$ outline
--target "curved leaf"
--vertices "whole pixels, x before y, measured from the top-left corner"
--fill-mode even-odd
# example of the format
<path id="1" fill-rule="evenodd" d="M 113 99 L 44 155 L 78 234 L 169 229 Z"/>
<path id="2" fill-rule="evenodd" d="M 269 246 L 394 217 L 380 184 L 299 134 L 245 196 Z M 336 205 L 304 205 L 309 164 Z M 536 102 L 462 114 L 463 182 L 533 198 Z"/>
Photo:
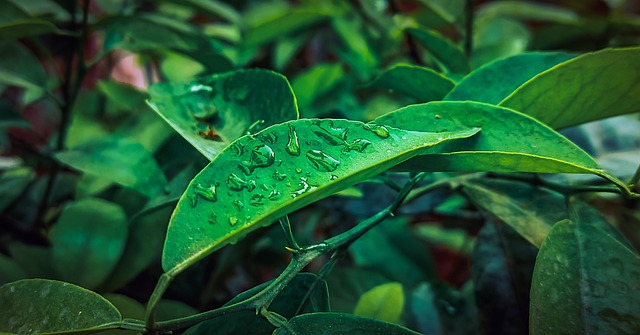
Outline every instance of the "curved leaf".
<path id="1" fill-rule="evenodd" d="M 0 332 L 15 334 L 45 334 L 64 333 L 118 328 L 122 318 L 118 310 L 107 300 L 95 293 L 69 283 L 40 279 L 27 279 L 6 284 L 0 287 Z"/>
<path id="2" fill-rule="evenodd" d="M 427 51 L 442 65 L 451 72 L 459 74 L 467 74 L 470 70 L 470 66 L 467 58 L 462 49 L 450 40 L 439 33 L 437 31 L 423 28 L 408 28 L 407 31 L 425 46 Z"/>
<path id="3" fill-rule="evenodd" d="M 359 316 L 371 318 L 391 323 L 399 323 L 404 306 L 404 294 L 402 284 L 397 282 L 393 282 L 377 286 L 366 292 L 361 296 L 354 310 L 354 314 Z"/>
<path id="4" fill-rule="evenodd" d="M 0 57 L 0 83 L 18 86 L 24 88 L 42 92 L 46 89 L 47 81 L 47 76 L 38 59 L 31 51 L 18 42 L 12 41 L 10 42 L 0 42 L 0 53 L 3 57 Z"/>
<path id="5" fill-rule="evenodd" d="M 87 198 L 68 205 L 64 209 L 57 223 L 51 230 L 52 251 L 54 267 L 57 271 L 61 279 L 89 288 L 95 288 L 105 279 L 116 265 L 124 249 L 127 235 L 127 229 L 126 216 L 120 207 L 104 200 Z"/>
<path id="6" fill-rule="evenodd" d="M 619 49 L 607 49 L 592 53 L 585 54 L 551 68 L 539 74 L 521 86 L 502 101 L 499 105 L 512 108 L 535 118 L 555 129 L 563 128 L 599 119 L 640 111 L 640 92 L 638 62 L 640 58 L 640 47 Z"/>
<path id="7" fill-rule="evenodd" d="M 223 74 L 200 78 L 187 84 L 172 84 L 164 83 L 155 85 L 150 88 L 151 99 L 149 105 L 179 133 L 206 157 L 211 160 L 231 142 L 248 133 L 254 133 L 271 125 L 298 118 L 298 110 L 295 97 L 286 78 L 274 72 L 265 70 L 242 70 Z"/>
<path id="8" fill-rule="evenodd" d="M 633 251 L 600 228 L 588 223 L 565 220 L 555 224 L 540 249 L 536 262 L 531 290 L 530 334 L 636 334 L 640 332 L 640 300 L 636 298 L 640 290 L 640 257 Z"/>
<path id="9" fill-rule="evenodd" d="M 575 57 L 574 54 L 555 52 L 530 52 L 502 59 L 486 64 L 475 70 L 458 82 L 456 86 L 447 95 L 444 100 L 462 101 L 469 100 L 494 104 L 498 104 L 510 94 L 527 81 L 536 75 L 558 64 Z"/>
<path id="10" fill-rule="evenodd" d="M 449 131 L 474 127 L 482 127 L 482 133 L 468 140 L 452 142 L 429 150 L 422 155 L 414 158 L 398 167 L 400 169 L 428 171 L 480 171 L 513 172 L 570 173 L 602 173 L 595 160 L 574 144 L 561 135 L 527 115 L 502 107 L 470 101 L 460 102 L 448 101 L 446 102 L 433 102 L 405 107 L 377 118 L 373 122 L 416 131 Z"/>
<path id="11" fill-rule="evenodd" d="M 252 25 L 248 28 L 244 42 L 247 46 L 255 46 L 273 41 L 279 39 L 284 36 L 320 23 L 329 19 L 331 12 L 318 6 L 310 6 L 307 8 L 295 8 L 280 12 L 275 15 L 270 15 Z"/>
<path id="12" fill-rule="evenodd" d="M 375 79 L 371 84 L 372 87 L 387 89 L 391 92 L 402 94 L 415 99 L 419 102 L 425 102 L 437 100 L 442 100 L 445 95 L 454 87 L 454 82 L 445 76 L 431 69 L 424 67 L 406 64 L 398 64 L 386 70 Z"/>
<path id="13" fill-rule="evenodd" d="M 34 18 L 10 1 L 3 1 L 0 5 L 0 32 L 0 40 L 18 39 L 18 38 L 41 35 L 57 31 L 57 28 L 50 22 L 45 20 Z"/>
<path id="14" fill-rule="evenodd" d="M 301 335 L 299 334 L 312 335 L 346 334 L 357 335 L 418 335 L 419 333 L 398 325 L 372 319 L 360 317 L 344 313 L 311 313 L 298 316 L 292 319 L 284 326 L 275 330 L 273 335 Z"/>
<path id="15" fill-rule="evenodd" d="M 163 253 L 163 268 L 168 271 L 173 269 L 178 272 L 213 251 L 227 244 L 235 242 L 259 227 L 269 225 L 275 220 L 284 215 L 380 173 L 434 145 L 453 139 L 468 137 L 477 133 L 480 129 L 460 129 L 454 132 L 430 133 L 408 131 L 376 125 L 369 125 L 354 121 L 323 119 L 304 119 L 276 125 L 254 135 L 242 137 L 228 147 L 195 177 L 181 198 L 171 218 Z"/>

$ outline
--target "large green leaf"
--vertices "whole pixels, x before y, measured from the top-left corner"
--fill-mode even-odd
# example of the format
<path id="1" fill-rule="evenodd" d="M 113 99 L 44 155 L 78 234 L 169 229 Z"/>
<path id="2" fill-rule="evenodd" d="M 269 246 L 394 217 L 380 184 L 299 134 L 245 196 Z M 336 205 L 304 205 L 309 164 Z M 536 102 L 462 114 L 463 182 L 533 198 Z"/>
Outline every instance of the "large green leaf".
<path id="1" fill-rule="evenodd" d="M 56 158 L 66 164 L 89 175 L 97 176 L 135 190 L 142 194 L 149 196 L 156 196 L 163 192 L 167 185 L 166 179 L 153 157 L 143 146 L 136 142 L 125 138 L 111 137 L 106 137 L 80 145 L 68 150 L 56 154 Z"/>
<path id="2" fill-rule="evenodd" d="M 640 57 L 640 47 L 619 49 L 607 49 L 592 53 L 585 54 L 551 68 L 539 74 L 521 86 L 502 101 L 500 105 L 514 109 L 533 117 L 555 129 L 562 128 L 608 117 L 640 111 L 640 92 L 638 64 Z"/>
<path id="3" fill-rule="evenodd" d="M 475 70 L 461 80 L 443 100 L 456 100 L 460 101 L 469 100 L 494 104 L 498 104 L 510 94 L 527 81 L 536 75 L 576 56 L 573 54 L 558 52 L 530 52 L 498 60 L 487 64 Z"/>
<path id="4" fill-rule="evenodd" d="M 231 142 L 248 133 L 254 133 L 271 125 L 298 118 L 298 112 L 295 97 L 286 78 L 279 74 L 265 70 L 242 70 L 233 72 L 201 78 L 186 84 L 158 84 L 150 88 L 151 100 L 149 105 L 179 133 L 206 157 L 211 160 Z"/>
<path id="5" fill-rule="evenodd" d="M 127 235 L 127 226 L 125 214 L 120 207 L 104 200 L 87 198 L 67 205 L 64 209 L 57 223 L 51 230 L 52 251 L 54 267 L 57 271 L 61 279 L 89 288 L 95 288 L 107 277 L 118 261 L 124 248 Z"/>
<path id="6" fill-rule="evenodd" d="M 44 91 L 47 83 L 47 76 L 38 59 L 31 51 L 18 42 L 12 41 L 10 42 L 4 42 L 0 43 L 0 53 L 3 57 L 0 57 L 0 83 L 18 86 L 40 92 Z"/>
<path id="7" fill-rule="evenodd" d="M 404 327 L 394 324 L 344 313 L 311 313 L 298 316 L 292 319 L 284 326 L 274 331 L 273 335 L 321 335 L 340 334 L 363 335 L 417 335 L 418 333 Z"/>
<path id="8" fill-rule="evenodd" d="M 371 84 L 371 86 L 386 89 L 390 92 L 396 93 L 408 96 L 420 102 L 425 102 L 437 100 L 442 100 L 445 95 L 454 87 L 454 82 L 450 79 L 439 73 L 429 68 L 406 64 L 398 64 L 386 70 L 377 77 Z"/>
<path id="9" fill-rule="evenodd" d="M 391 323 L 399 323 L 404 306 L 404 294 L 402 284 L 397 282 L 393 282 L 377 286 L 366 292 L 361 296 L 354 310 L 354 314 L 359 316 L 371 318 Z"/>
<path id="10" fill-rule="evenodd" d="M 6 40 L 39 35 L 57 31 L 57 28 L 50 22 L 45 20 L 34 18 L 10 1 L 4 1 L 0 3 L 0 40 Z"/>
<path id="11" fill-rule="evenodd" d="M 236 242 L 250 232 L 262 226 L 270 225 L 273 221 L 284 215 L 380 173 L 434 145 L 453 139 L 469 137 L 477 133 L 479 129 L 460 129 L 454 132 L 429 133 L 408 131 L 376 125 L 369 125 L 354 121 L 325 119 L 305 119 L 288 122 L 270 127 L 257 134 L 242 137 L 228 147 L 195 177 L 181 198 L 171 218 L 163 253 L 163 267 L 166 271 L 173 270 L 178 272 L 213 251 L 227 244 Z"/>
<path id="12" fill-rule="evenodd" d="M 326 282 L 314 274 L 308 273 L 300 273 L 279 293 L 269 307 L 269 311 L 277 313 L 286 318 L 292 318 L 298 313 L 325 312 L 329 310 L 329 295 Z M 186 335 L 231 335 L 240 334 L 267 335 L 272 333 L 275 328 L 264 317 L 256 315 L 255 311 L 239 311 L 224 315 L 197 325 L 187 330 Z M 266 287 L 271 282 L 267 282 L 239 294 L 225 305 L 229 305 L 240 302 L 253 296 Z"/>
<path id="13" fill-rule="evenodd" d="M 450 72 L 458 74 L 467 74 L 470 70 L 469 61 L 461 48 L 447 38 L 438 33 L 437 31 L 423 28 L 410 28 L 406 31 L 413 36 L 424 45 L 426 49 L 435 59 L 440 64 L 441 64 Z"/>
<path id="14" fill-rule="evenodd" d="M 456 141 L 432 149 L 400 166 L 400 169 L 431 171 L 477 171 L 567 173 L 602 173 L 595 160 L 574 144 L 561 135 L 527 115 L 509 109 L 482 103 L 468 101 L 462 102 L 449 101 L 445 102 L 433 102 L 405 107 L 377 118 L 374 122 L 416 131 L 449 131 L 479 126 L 483 130 L 479 135 L 464 141 Z"/>
<path id="15" fill-rule="evenodd" d="M 540 249 L 536 262 L 531 290 L 530 334 L 638 334 L 640 330 L 640 300 L 637 296 L 640 292 L 640 257 L 634 252 L 605 231 L 589 223 L 565 220 L 555 224 Z"/>
<path id="16" fill-rule="evenodd" d="M 97 294 L 72 284 L 56 281 L 40 279 L 28 279 L 5 284 L 0 289 L 0 332 L 14 334 L 50 334 L 100 330 L 117 328 L 121 322 L 121 316 L 118 310 L 109 302 Z"/>

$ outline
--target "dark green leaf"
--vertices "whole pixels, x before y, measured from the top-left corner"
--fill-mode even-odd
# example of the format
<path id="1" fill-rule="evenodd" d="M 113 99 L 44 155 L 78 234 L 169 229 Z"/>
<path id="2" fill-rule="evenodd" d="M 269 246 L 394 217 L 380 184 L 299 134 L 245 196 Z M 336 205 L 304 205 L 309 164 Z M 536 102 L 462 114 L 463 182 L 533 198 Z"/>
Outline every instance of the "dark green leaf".
<path id="1" fill-rule="evenodd" d="M 236 242 L 260 227 L 269 225 L 282 216 L 380 173 L 436 144 L 450 140 L 469 137 L 479 132 L 477 128 L 460 130 L 455 132 L 428 133 L 408 131 L 376 125 L 370 125 L 355 121 L 324 119 L 303 119 L 275 125 L 256 134 L 242 137 L 228 147 L 195 177 L 180 200 L 170 222 L 163 253 L 163 268 L 167 271 L 180 271 L 222 246 Z"/>
<path id="2" fill-rule="evenodd" d="M 456 100 L 460 101 L 469 100 L 494 104 L 498 104 L 510 94 L 527 81 L 536 75 L 576 56 L 574 54 L 555 52 L 530 52 L 495 61 L 487 64 L 475 70 L 460 81 L 443 100 Z"/>
<path id="3" fill-rule="evenodd" d="M 254 133 L 271 125 L 298 118 L 298 112 L 294 95 L 286 78 L 274 72 L 263 70 L 242 70 L 203 78 L 187 84 L 161 84 L 150 87 L 151 100 L 149 105 L 187 140 L 206 157 L 211 160 L 231 142 L 248 133 Z"/>
<path id="4" fill-rule="evenodd" d="M 6 284 L 0 287 L 0 332 L 15 334 L 49 334 L 75 332 L 117 328 L 121 321 L 121 316 L 117 309 L 107 300 L 95 293 L 69 283 L 40 279 L 28 279 Z"/>
<path id="5" fill-rule="evenodd" d="M 355 267 L 346 267 L 336 266 L 331 272 L 327 279 L 331 296 L 331 311 L 352 313 L 359 298 L 363 294 L 374 287 L 391 281 L 390 279 L 377 272 L 365 268 Z"/>
<path id="6" fill-rule="evenodd" d="M 426 49 L 435 59 L 440 64 L 441 64 L 450 72 L 458 74 L 467 74 L 470 70 L 469 62 L 462 49 L 447 38 L 438 33 L 437 31 L 423 28 L 410 28 L 406 31 L 416 38 L 420 43 L 424 45 Z"/>
<path id="7" fill-rule="evenodd" d="M 19 243 L 13 243 L 8 246 L 11 256 L 20 267 L 22 269 L 26 272 L 29 277 L 34 278 L 59 279 L 55 270 L 52 264 L 52 254 L 51 249 L 39 246 Z"/>
<path id="8" fill-rule="evenodd" d="M 476 21 L 474 26 L 473 49 L 471 60 L 472 67 L 475 68 L 486 63 L 502 58 L 519 54 L 526 50 L 532 35 L 526 25 L 515 20 L 504 18 L 496 18 L 498 19 Z"/>
<path id="9" fill-rule="evenodd" d="M 76 169 L 93 176 L 98 176 L 105 179 L 133 189 L 142 194 L 149 196 L 159 195 L 167 187 L 167 182 L 163 173 L 157 165 L 156 161 L 144 147 L 136 142 L 125 138 L 105 137 L 56 154 L 56 158 L 62 162 Z"/>
<path id="10" fill-rule="evenodd" d="M 157 305 L 156 312 L 156 320 L 161 321 L 176 319 L 192 315 L 197 314 L 198 311 L 194 308 L 182 302 L 173 300 L 165 300 L 160 301 Z"/>
<path id="11" fill-rule="evenodd" d="M 10 1 L 4 1 L 0 3 L 0 40 L 7 40 L 20 38 L 40 35 L 54 32 L 58 29 L 50 22 L 45 20 L 34 18 L 32 17 Z"/>
<path id="12" fill-rule="evenodd" d="M 406 64 L 400 64 L 387 69 L 372 82 L 371 86 L 386 89 L 390 92 L 408 96 L 419 102 L 425 102 L 441 100 L 454 86 L 454 82 L 443 75 L 428 68 Z"/>
<path id="13" fill-rule="evenodd" d="M 556 132 L 532 118 L 513 110 L 487 104 L 468 101 L 464 102 L 447 101 L 408 106 L 377 118 L 374 122 L 416 131 L 448 131 L 473 127 L 479 127 L 483 129 L 479 135 L 467 140 L 453 142 L 428 150 L 424 155 L 416 157 L 398 168 L 402 169 L 429 171 L 486 171 L 509 172 L 580 173 L 602 173 L 595 160 L 574 144 Z"/>
<path id="14" fill-rule="evenodd" d="M 121 208 L 104 200 L 87 198 L 68 205 L 64 209 L 57 223 L 51 230 L 52 249 L 54 266 L 61 278 L 87 288 L 95 288 L 107 277 L 118 261 L 124 248 L 127 234 L 126 217 Z"/>
<path id="15" fill-rule="evenodd" d="M 197 44 L 186 36 L 170 27 L 141 16 L 112 16 L 100 22 L 100 26 L 105 30 L 105 41 L 104 50 L 123 49 L 136 52 L 148 50 L 152 50 L 157 51 L 170 49 L 187 50 L 193 50 L 197 48 Z"/>
<path id="16" fill-rule="evenodd" d="M 13 259 L 2 254 L 0 254 L 0 285 L 21 279 L 27 278 L 27 275 Z"/>
<path id="17" fill-rule="evenodd" d="M 563 63 L 539 74 L 521 86 L 502 101 L 500 105 L 514 109 L 531 116 L 556 129 L 623 114 L 631 113 L 640 111 L 640 87 L 637 83 L 640 78 L 640 72 L 637 71 L 638 59 L 640 59 L 640 47 L 619 49 L 607 49 L 592 53 L 585 54 Z"/>
<path id="18" fill-rule="evenodd" d="M 636 299 L 640 288 L 640 257 L 605 231 L 591 224 L 564 220 L 554 225 L 541 247 L 536 262 L 531 290 L 530 334 L 636 334 L 640 332 L 640 300 Z"/>
<path id="19" fill-rule="evenodd" d="M 297 8 L 276 13 L 273 15 L 265 15 L 260 22 L 256 22 L 248 27 L 246 36 L 243 41 L 247 45 L 258 45 L 271 42 L 287 35 L 319 23 L 328 19 L 331 12 L 318 8 Z"/>
<path id="20" fill-rule="evenodd" d="M 332 22 L 332 26 L 343 43 L 343 48 L 338 49 L 338 54 L 354 71 L 361 80 L 368 80 L 373 73 L 374 69 L 377 69 L 379 62 L 377 55 L 373 51 L 370 42 L 364 30 L 364 24 L 355 18 L 337 17 Z"/>
<path id="21" fill-rule="evenodd" d="M 97 87 L 100 92 L 106 96 L 109 101 L 120 108 L 132 111 L 144 108 L 146 96 L 145 93 L 130 85 L 111 80 L 103 81 L 98 82 Z"/>
<path id="22" fill-rule="evenodd" d="M 354 311 L 355 315 L 374 319 L 391 323 L 400 323 L 400 317 L 404 308 L 404 294 L 402 284 L 397 282 L 382 284 L 377 286 L 366 292 L 359 299 Z"/>
<path id="23" fill-rule="evenodd" d="M 310 273 L 301 273 L 294 278 L 275 299 L 269 307 L 269 311 L 275 312 L 287 318 L 293 318 L 302 304 L 301 313 L 320 312 L 328 311 L 328 303 L 329 297 L 326 282 L 315 275 Z M 202 323 L 189 329 L 184 335 L 233 335 L 238 334 L 269 335 L 275 328 L 268 321 L 251 310 L 231 313 Z M 244 300 L 254 295 L 266 287 L 270 283 L 268 282 L 239 294 L 225 305 L 230 305 Z M 313 289 L 306 302 L 304 301 L 306 294 Z"/>
<path id="24" fill-rule="evenodd" d="M 19 168 L 6 171 L 0 176 L 0 194 L 3 194 L 0 198 L 0 212 L 2 212 L 23 192 L 25 187 L 34 179 L 35 173 L 32 169 L 24 167 L 25 168 Z"/>
<path id="25" fill-rule="evenodd" d="M 520 20 L 556 22 L 567 23 L 574 23 L 578 22 L 580 18 L 578 14 L 568 9 L 562 7 L 543 4 L 532 1 L 524 1 L 520 2 L 494 2 L 485 4 L 477 11 L 476 15 L 478 20 L 494 20 L 498 17 L 506 17 Z"/>
<path id="26" fill-rule="evenodd" d="M 0 44 L 0 53 L 3 57 L 0 57 L 0 83 L 8 84 L 17 86 L 36 91 L 43 92 L 46 90 L 47 80 L 47 76 L 38 59 L 34 56 L 32 52 L 18 42 L 4 42 Z"/>
<path id="27" fill-rule="evenodd" d="M 236 23 L 240 23 L 242 18 L 240 14 L 230 5 L 222 1 L 206 0 L 171 0 L 171 1 L 181 5 L 193 7 L 199 11 L 213 16 L 222 18 L 230 22 Z"/>
<path id="28" fill-rule="evenodd" d="M 417 335 L 418 333 L 401 326 L 372 319 L 355 316 L 350 314 L 336 313 L 311 313 L 295 317 L 289 321 L 286 325 L 274 331 L 273 335 L 321 335 L 340 334 L 363 335 Z"/>

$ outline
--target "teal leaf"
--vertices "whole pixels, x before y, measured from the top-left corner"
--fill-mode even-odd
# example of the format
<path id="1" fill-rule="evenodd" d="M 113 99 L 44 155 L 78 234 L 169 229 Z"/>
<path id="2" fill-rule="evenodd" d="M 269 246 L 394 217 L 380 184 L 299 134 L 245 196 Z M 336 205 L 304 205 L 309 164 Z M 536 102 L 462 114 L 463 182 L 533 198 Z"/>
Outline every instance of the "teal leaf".
<path id="1" fill-rule="evenodd" d="M 87 288 L 95 288 L 107 277 L 122 255 L 127 235 L 127 227 L 125 215 L 121 208 L 116 205 L 101 199 L 86 198 L 70 204 L 65 207 L 56 225 L 51 229 L 52 253 L 53 264 L 60 278 Z"/>
<path id="2" fill-rule="evenodd" d="M 211 160 L 231 142 L 248 133 L 255 133 L 271 125 L 298 118 L 298 111 L 295 97 L 286 78 L 279 74 L 265 70 L 242 70 L 223 74 L 200 78 L 187 84 L 158 84 L 150 88 L 151 99 L 149 105 L 179 133 L 206 157 Z"/>
<path id="3" fill-rule="evenodd" d="M 449 72 L 460 74 L 467 74 L 470 70 L 469 61 L 461 48 L 450 40 L 434 30 L 423 28 L 410 28 L 406 31 L 416 38 L 425 48 L 430 55 Z"/>
<path id="4" fill-rule="evenodd" d="M 0 198 L 0 212 L 2 212 L 15 200 L 19 197 L 27 186 L 36 176 L 35 171 L 26 167 L 22 167 L 6 171 L 0 175 L 0 194 L 3 194 Z"/>
<path id="5" fill-rule="evenodd" d="M 419 333 L 398 325 L 372 319 L 341 313 L 310 313 L 295 317 L 289 321 L 286 325 L 274 331 L 273 335 L 300 335 L 298 334 L 313 335 L 343 334 L 360 335 L 418 335 Z"/>
<path id="6" fill-rule="evenodd" d="M 563 220 L 554 225 L 541 247 L 536 262 L 531 289 L 530 316 L 530 334 L 637 334 L 640 330 L 640 300 L 636 298 L 640 288 L 640 258 L 637 254 L 608 233 L 595 225 L 577 221 Z"/>
<path id="7" fill-rule="evenodd" d="M 16 5 L 9 1 L 3 1 L 0 5 L 0 40 L 8 40 L 34 36 L 55 32 L 57 31 L 56 26 L 50 22 L 42 19 L 38 19 L 31 16 Z"/>
<path id="8" fill-rule="evenodd" d="M 53 334 L 111 329 L 117 328 L 122 320 L 120 313 L 111 303 L 99 295 L 75 285 L 63 282 L 40 279 L 27 279 L 6 284 L 0 287 L 0 332 L 12 334 Z"/>
<path id="9" fill-rule="evenodd" d="M 376 87 L 388 90 L 391 93 L 395 93 L 408 96 L 419 102 L 425 102 L 442 100 L 447 93 L 454 87 L 454 82 L 445 76 L 429 68 L 406 64 L 399 64 L 389 68 L 379 75 L 371 84 L 372 87 Z"/>
<path id="10" fill-rule="evenodd" d="M 461 101 L 469 100 L 494 104 L 498 104 L 510 94 L 527 81 L 536 75 L 574 57 L 574 54 L 558 52 L 529 52 L 502 59 L 486 64 L 475 70 L 462 79 L 444 99 L 445 100 Z"/>
<path id="11" fill-rule="evenodd" d="M 513 110 L 492 105 L 468 101 L 462 102 L 446 101 L 408 106 L 374 119 L 375 123 L 387 125 L 415 131 L 449 131 L 479 126 L 483 130 L 479 135 L 464 141 L 457 141 L 434 148 L 398 167 L 400 169 L 431 171 L 479 171 L 512 172 L 575 173 L 602 173 L 596 161 L 581 149 L 564 137 L 545 125 L 528 116 Z"/>
<path id="12" fill-rule="evenodd" d="M 640 111 L 640 92 L 638 64 L 640 57 L 640 47 L 633 48 L 607 49 L 582 55 L 544 71 L 525 83 L 503 100 L 500 105 L 516 110 L 533 117 L 555 129 L 563 128 L 591 121 Z"/>
<path id="13" fill-rule="evenodd" d="M 402 312 L 404 308 L 404 291 L 401 283 L 393 282 L 377 286 L 366 292 L 359 299 L 354 311 L 355 315 L 374 319 L 391 323 L 399 323 Z"/>
<path id="14" fill-rule="evenodd" d="M 449 140 L 468 137 L 477 133 L 479 129 L 461 129 L 455 132 L 431 133 L 408 131 L 376 125 L 370 125 L 355 121 L 324 119 L 303 119 L 275 125 L 256 134 L 242 137 L 226 148 L 194 178 L 181 198 L 171 218 L 163 253 L 163 268 L 167 271 L 180 271 L 211 252 L 227 244 L 236 242 L 250 232 L 260 227 L 269 225 L 280 217 L 378 174 L 430 147 Z"/>
<path id="15" fill-rule="evenodd" d="M 106 137 L 86 143 L 56 154 L 56 158 L 63 163 L 92 176 L 98 176 L 105 179 L 133 189 L 144 195 L 151 196 L 159 195 L 167 186 L 166 178 L 153 157 L 143 146 L 136 142 L 125 138 Z"/>

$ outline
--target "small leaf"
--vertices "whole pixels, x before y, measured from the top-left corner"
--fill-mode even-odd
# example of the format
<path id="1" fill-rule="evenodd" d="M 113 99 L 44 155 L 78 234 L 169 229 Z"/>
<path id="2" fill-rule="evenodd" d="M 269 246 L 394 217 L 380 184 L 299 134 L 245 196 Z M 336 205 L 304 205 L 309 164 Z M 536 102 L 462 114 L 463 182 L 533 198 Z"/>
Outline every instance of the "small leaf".
<path id="1" fill-rule="evenodd" d="M 371 318 L 391 323 L 399 323 L 404 306 L 404 294 L 402 284 L 397 282 L 393 282 L 377 286 L 363 294 L 360 298 L 354 310 L 354 315 Z"/>
<path id="2" fill-rule="evenodd" d="M 93 199 L 87 198 L 68 205 L 64 209 L 57 223 L 51 230 L 52 250 L 54 266 L 61 279 L 72 282 L 87 288 L 95 288 L 107 277 L 118 261 L 122 253 L 126 239 L 127 233 L 126 217 L 121 208 L 116 205 L 100 199 Z"/>
<path id="3" fill-rule="evenodd" d="M 462 79 L 444 99 L 445 100 L 461 101 L 469 100 L 493 104 L 497 104 L 527 81 L 536 75 L 576 56 L 574 54 L 555 52 L 531 52 L 513 56 L 495 61 L 487 64 L 475 70 Z"/>
<path id="4" fill-rule="evenodd" d="M 568 9 L 562 7 L 536 3 L 532 1 L 524 1 L 522 2 L 494 2 L 485 4 L 476 12 L 477 20 L 494 20 L 498 17 L 504 17 L 527 21 L 538 21 L 564 23 L 578 23 L 581 17 L 576 13 Z"/>
<path id="5" fill-rule="evenodd" d="M 636 334 L 640 332 L 640 300 L 636 298 L 640 288 L 640 258 L 637 254 L 600 228 L 588 223 L 563 220 L 554 225 L 541 247 L 536 262 L 531 290 L 530 334 Z"/>
<path id="6" fill-rule="evenodd" d="M 26 89 L 43 92 L 47 84 L 47 76 L 39 61 L 33 53 L 21 44 L 13 41 L 11 42 L 0 42 L 0 53 L 3 57 L 0 57 L 0 83 L 18 86 Z"/>
<path id="7" fill-rule="evenodd" d="M 57 27 L 50 22 L 45 20 L 34 18 L 10 1 L 4 1 L 0 3 L 0 26 L 0 40 L 7 40 L 40 35 L 55 32 L 57 31 Z"/>
<path id="8" fill-rule="evenodd" d="M 414 158 L 397 168 L 424 171 L 480 171 L 513 172 L 570 173 L 602 173 L 595 160 L 574 144 L 556 132 L 532 118 L 512 110 L 482 103 L 468 101 L 462 102 L 446 101 L 408 106 L 377 118 L 373 122 L 415 131 L 448 131 L 473 127 L 482 127 L 482 133 L 468 140 L 452 142 L 429 150 L 422 155 Z"/>
<path id="9" fill-rule="evenodd" d="M 273 335 L 299 335 L 303 334 L 308 335 L 343 334 L 360 335 L 418 335 L 419 333 L 398 325 L 372 319 L 360 317 L 344 313 L 311 313 L 295 317 L 282 327 L 275 330 Z"/>
<path id="10" fill-rule="evenodd" d="M 297 101 L 301 109 L 305 111 L 307 106 L 309 106 L 317 99 L 330 91 L 342 80 L 344 79 L 344 72 L 341 64 L 319 64 L 314 66 L 307 71 L 300 73 L 292 82 L 292 86 L 295 93 Z"/>
<path id="11" fill-rule="evenodd" d="M 437 62 L 441 64 L 450 72 L 458 74 L 467 74 L 470 70 L 469 61 L 461 48 L 455 44 L 453 42 L 436 31 L 424 28 L 410 28 L 406 31 L 416 38 L 419 42 L 423 44 L 428 52 L 434 57 Z"/>
<path id="12" fill-rule="evenodd" d="M 336 266 L 327 278 L 327 282 L 331 296 L 331 311 L 340 312 L 352 313 L 358 300 L 362 294 L 375 287 L 391 281 L 390 279 L 377 272 L 367 268 L 358 267 Z"/>
<path id="13" fill-rule="evenodd" d="M 107 300 L 95 293 L 69 283 L 40 279 L 27 279 L 6 284 L 0 287 L 0 332 L 14 334 L 50 334 L 111 329 L 117 328 L 121 321 L 121 316 L 118 310 Z"/>
<path id="14" fill-rule="evenodd" d="M 555 129 L 563 128 L 591 121 L 640 111 L 640 87 L 637 83 L 640 78 L 640 73 L 637 69 L 640 56 L 640 47 L 619 49 L 607 49 L 582 55 L 544 71 L 525 83 L 503 100 L 500 105 L 514 109 L 531 116 Z"/>
<path id="15" fill-rule="evenodd" d="M 425 102 L 441 100 L 455 86 L 452 80 L 437 72 L 428 68 L 406 64 L 398 64 L 386 70 L 375 79 L 370 86 L 386 89 L 390 92 L 396 93 L 408 96 L 419 102 Z"/>
<path id="16" fill-rule="evenodd" d="M 97 176 L 133 189 L 146 196 L 154 196 L 163 192 L 168 183 L 153 157 L 141 144 L 125 138 L 107 137 L 80 145 L 68 150 L 56 154 L 56 158 L 62 162 L 76 169 L 93 176 Z"/>
<path id="17" fill-rule="evenodd" d="M 5 171 L 0 177 L 0 193 L 2 196 L 0 199 L 0 212 L 2 212 L 15 200 L 19 197 L 30 182 L 35 178 L 36 174 L 32 169 L 25 167 Z"/>
<path id="18" fill-rule="evenodd" d="M 195 177 L 181 198 L 173 214 L 168 230 L 163 253 L 163 268 L 167 271 L 180 271 L 211 252 L 227 244 L 236 242 L 250 232 L 272 223 L 280 217 L 382 172 L 432 146 L 449 140 L 468 137 L 477 133 L 480 129 L 466 129 L 455 132 L 439 133 L 414 132 L 353 121 L 324 119 L 306 119 L 287 122 L 273 126 L 257 134 L 240 138 L 229 146 Z"/>
<path id="19" fill-rule="evenodd" d="M 286 78 L 279 74 L 265 70 L 241 70 L 223 74 L 200 78 L 187 84 L 157 84 L 150 88 L 151 100 L 148 104 L 179 133 L 206 157 L 211 160 L 230 143 L 249 132 L 255 133 L 271 125 L 298 118 L 298 112 L 295 97 Z"/>
<path id="20" fill-rule="evenodd" d="M 276 14 L 263 17 L 261 21 L 253 24 L 247 29 L 247 34 L 243 42 L 249 46 L 254 46 L 271 42 L 279 39 L 287 35 L 309 27 L 313 25 L 321 23 L 329 18 L 330 13 L 322 8 L 310 7 L 308 8 L 296 8 L 276 13 Z"/>

